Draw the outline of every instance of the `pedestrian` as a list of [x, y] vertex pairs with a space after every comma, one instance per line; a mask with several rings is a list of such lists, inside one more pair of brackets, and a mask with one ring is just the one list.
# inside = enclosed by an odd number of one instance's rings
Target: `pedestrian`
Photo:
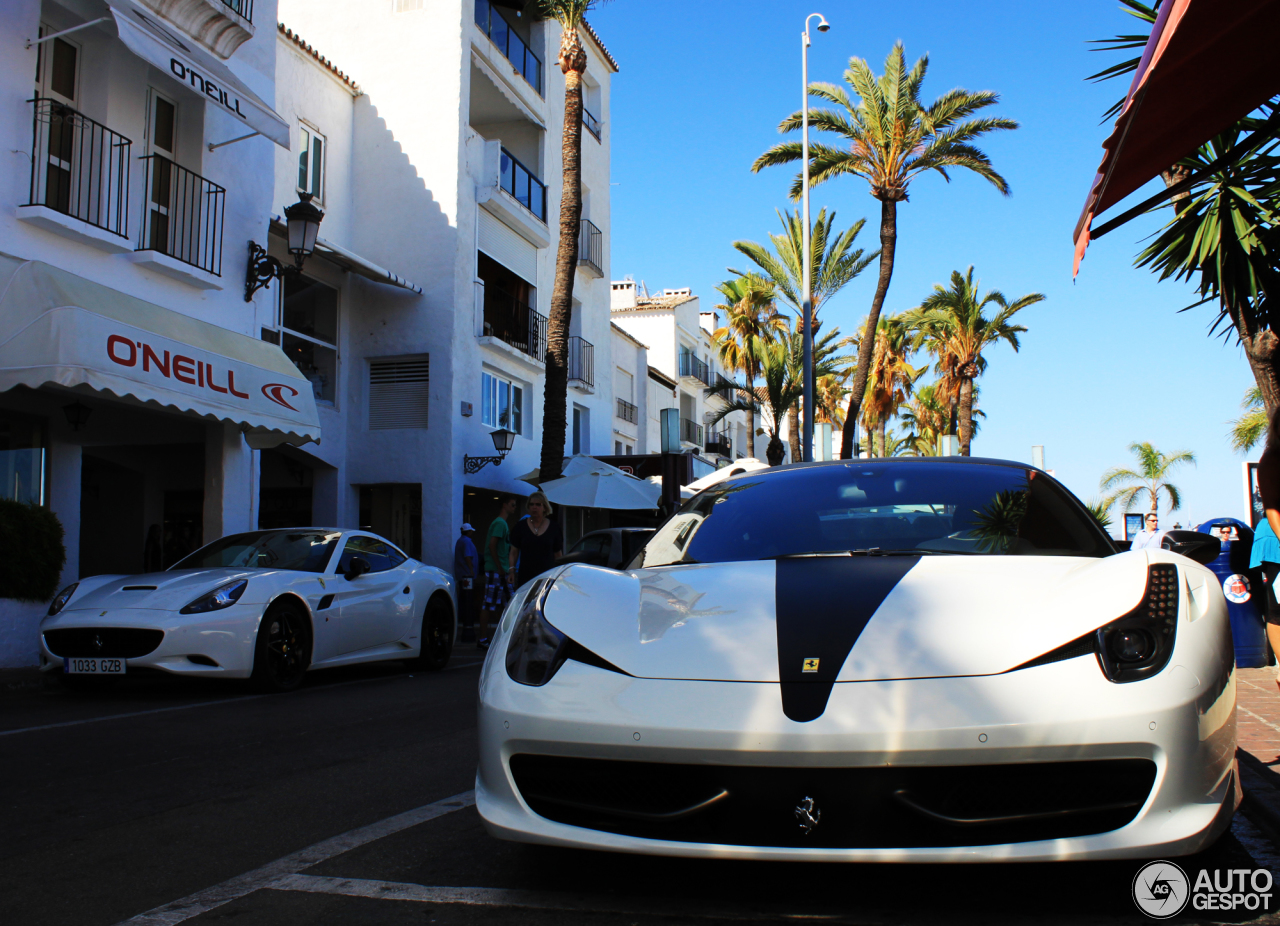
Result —
[[[1280, 410], [1272, 418], [1269, 425], [1266, 444], [1257, 468], [1257, 481], [1265, 513], [1255, 530], [1249, 567], [1261, 569], [1264, 586], [1264, 610], [1268, 640], [1273, 654], [1280, 654], [1280, 602], [1277, 598], [1276, 581], [1280, 570], [1280, 482]], [[1278, 687], [1280, 687], [1280, 662], [1276, 666]]]
[[479, 556], [473, 541], [474, 529], [470, 523], [463, 523], [460, 530], [460, 536], [455, 545], [454, 556], [454, 576], [457, 584], [458, 596], [458, 604], [462, 627], [460, 641], [466, 643], [475, 642], [475, 629], [473, 625], [473, 610], [472, 605], [476, 578], [479, 573]]
[[507, 565], [510, 553], [510, 520], [516, 509], [517, 501], [514, 496], [502, 495], [499, 514], [489, 526], [484, 546], [484, 596], [481, 609], [479, 637], [476, 643], [482, 648], [487, 648], [490, 641], [490, 624], [496, 625], [511, 596], [512, 588], [508, 576]]
[[[509, 571], [516, 587], [549, 570], [563, 555], [563, 535], [559, 524], [549, 519], [553, 509], [544, 493], [538, 491], [531, 494], [526, 501], [528, 517], [520, 521], [512, 531]], [[517, 555], [519, 559], [519, 565], [517, 570]]]
[[1131, 543], [1130, 550], [1136, 550], [1146, 548], [1160, 548], [1164, 532], [1159, 529], [1159, 521], [1157, 512], [1153, 511], [1146, 514], [1145, 529], [1136, 534]]

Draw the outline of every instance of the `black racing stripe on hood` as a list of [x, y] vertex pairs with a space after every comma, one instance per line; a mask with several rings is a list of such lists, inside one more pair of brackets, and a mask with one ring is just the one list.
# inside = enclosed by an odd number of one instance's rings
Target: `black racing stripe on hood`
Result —
[[[901, 580], [919, 561], [919, 556], [865, 557], [865, 555], [779, 559], [776, 564], [775, 594], [780, 687], [784, 712], [792, 721], [807, 722], [822, 716], [837, 676], [857, 640], [876, 610]], [[806, 659], [819, 659], [817, 671], [803, 672]]]

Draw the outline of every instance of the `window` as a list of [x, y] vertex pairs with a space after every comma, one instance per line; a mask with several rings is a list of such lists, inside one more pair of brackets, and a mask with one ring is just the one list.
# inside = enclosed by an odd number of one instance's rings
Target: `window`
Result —
[[633, 394], [634, 392], [634, 378], [631, 373], [620, 368], [615, 368], [615, 396], [629, 403], [634, 402]]
[[364, 558], [370, 565], [370, 572], [381, 572], [397, 567], [406, 560], [405, 555], [391, 545], [373, 537], [355, 536], [348, 539], [342, 553], [336, 570], [337, 574], [345, 574], [349, 571], [350, 561], [355, 555]]
[[304, 275], [291, 273], [282, 280], [278, 328], [262, 328], [262, 339], [279, 345], [311, 384], [316, 402], [335, 405], [338, 354], [337, 347], [338, 323], [337, 290]]
[[574, 405], [572, 423], [572, 454], [590, 454], [590, 441], [589, 410], [579, 405]]
[[45, 488], [45, 445], [43, 424], [37, 419], [0, 411], [0, 499], [43, 505]]
[[310, 193], [316, 202], [322, 202], [324, 189], [324, 160], [326, 141], [323, 136], [304, 123], [301, 127], [301, 139], [299, 153], [298, 192]]
[[429, 385], [429, 357], [423, 355], [419, 357], [370, 361], [369, 398], [369, 429], [422, 428], [428, 427]]
[[504, 428], [518, 434], [523, 434], [523, 387], [508, 379], [485, 372], [482, 376], [482, 423], [495, 429]]
[[[56, 38], [37, 46], [37, 83], [44, 94], [70, 106], [76, 103], [78, 79], [79, 45], [61, 38]], [[41, 25], [40, 32], [41, 36], [61, 30]]]
[[264, 531], [232, 535], [220, 539], [200, 549], [175, 565], [176, 569], [233, 567], [240, 568], [278, 569], [320, 573], [325, 571], [340, 534], [314, 530], [285, 530], [281, 531]]
[[151, 158], [149, 174], [150, 184], [145, 193], [147, 197], [146, 241], [152, 249], [170, 254], [170, 221], [174, 196], [174, 178], [173, 163], [176, 159], [176, 132], [177, 108], [174, 102], [153, 89], [149, 93], [149, 110], [147, 130], [149, 153], [160, 157]]

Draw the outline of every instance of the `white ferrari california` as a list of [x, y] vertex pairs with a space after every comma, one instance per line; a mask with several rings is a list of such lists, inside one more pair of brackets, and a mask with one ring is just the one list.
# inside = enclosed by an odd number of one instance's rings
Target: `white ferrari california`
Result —
[[1180, 550], [1120, 551], [1081, 503], [1046, 472], [1005, 461], [936, 459], [850, 460], [786, 467], [734, 477], [698, 494], [663, 525], [629, 565], [620, 572], [577, 563], [546, 574], [518, 590], [500, 623], [481, 675], [476, 805], [490, 834], [509, 840], [649, 854], [783, 860], [943, 862], [1093, 859], [1196, 853], [1229, 826], [1240, 797], [1235, 766], [1235, 676], [1231, 633], [1220, 582], [1199, 562], [1217, 556], [1217, 539], [1188, 532], [1174, 537]]
[[178, 675], [251, 679], [261, 688], [280, 692], [297, 686], [307, 670], [383, 660], [407, 660], [420, 668], [441, 669], [448, 663], [456, 633], [454, 581], [448, 573], [410, 558], [384, 538], [362, 531], [311, 527], [257, 531], [227, 536], [201, 548], [163, 572], [132, 576], [104, 575], [81, 579], [57, 594], [41, 624], [42, 666], [71, 685], [140, 670], [157, 670]]

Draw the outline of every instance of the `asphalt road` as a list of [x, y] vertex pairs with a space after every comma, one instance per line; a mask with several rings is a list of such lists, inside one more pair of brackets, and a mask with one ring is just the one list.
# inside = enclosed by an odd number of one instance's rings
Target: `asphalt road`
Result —
[[[868, 923], [1004, 922], [1145, 923], [1129, 895], [1138, 862], [1043, 865], [924, 866], [779, 864], [678, 860], [520, 846], [489, 839], [471, 805], [475, 758], [476, 654], [461, 652], [445, 673], [408, 673], [398, 663], [316, 674], [301, 691], [281, 696], [255, 697], [241, 687], [163, 678], [133, 679], [110, 691], [84, 695], [49, 686], [0, 693], [0, 923], [15, 926], [111, 926], [119, 923], [260, 926], [355, 924], [629, 924], [804, 921]], [[1240, 817], [1230, 833], [1201, 856], [1178, 860], [1194, 879], [1198, 871], [1280, 866], [1276, 849]], [[1275, 912], [1203, 913], [1204, 921], [1280, 923]]]

